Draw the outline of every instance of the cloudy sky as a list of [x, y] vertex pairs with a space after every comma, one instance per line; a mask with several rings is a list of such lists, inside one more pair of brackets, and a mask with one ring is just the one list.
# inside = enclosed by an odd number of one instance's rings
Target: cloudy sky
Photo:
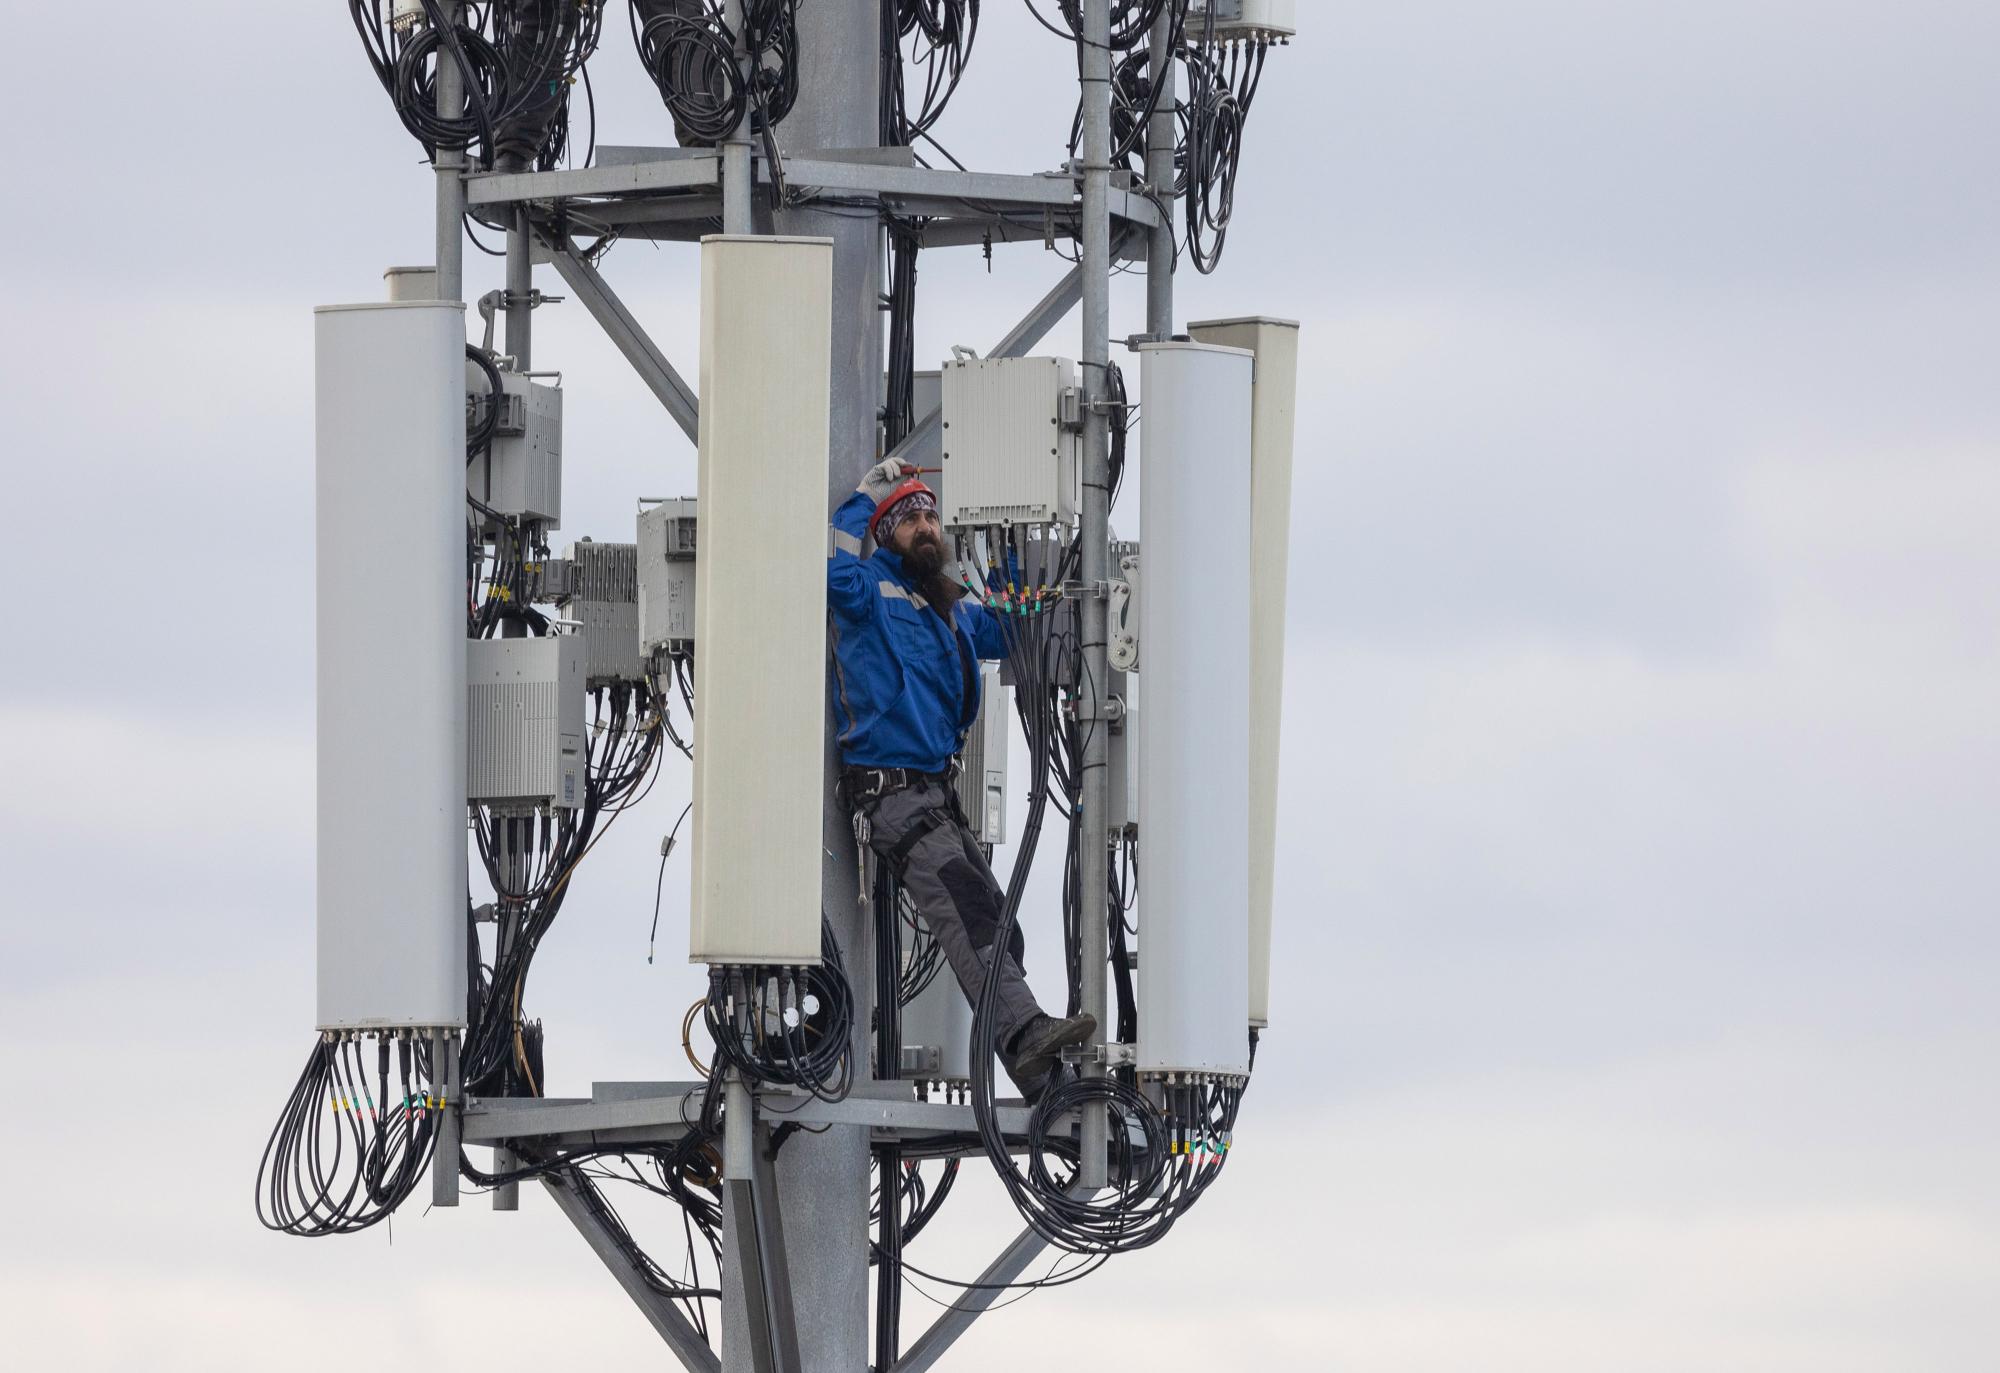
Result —
[[[1264, 311], [1304, 320], [1274, 1018], [1226, 1181], [1163, 1247], [990, 1317], [952, 1366], [1011, 1371], [1025, 1357], [1377, 1373], [1991, 1370], [2000, 1336], [1997, 1055], [2000, 1051], [2000, 179], [2000, 9], [1970, 0], [1707, 0], [1671, 5], [1304, 3], [1306, 37], [1274, 59], [1250, 125], [1235, 232], [1220, 275], [1182, 281], [1183, 318]], [[142, 26], [17, 4], [3, 110], [18, 139], [0, 337], [18, 626], [0, 687], [0, 850], [14, 875], [0, 917], [0, 1024], [10, 1095], [0, 1273], [6, 1364], [19, 1369], [540, 1368], [663, 1358], [649, 1330], [543, 1198], [508, 1216], [475, 1205], [320, 1244], [266, 1235], [249, 1206], [258, 1151], [312, 1037], [311, 306], [377, 297], [382, 267], [429, 257], [429, 184], [336, 3], [250, 8], [193, 0]], [[685, 877], [670, 874], [659, 964], [645, 960], [656, 849], [687, 785], [674, 771], [599, 850], [536, 969], [554, 1092], [675, 1071], [674, 1025], [700, 983], [681, 965]], [[566, 373], [569, 533], [628, 539], [634, 497], [692, 492], [692, 452], [578, 306], [543, 311], [536, 360]], [[999, 0], [943, 137], [968, 162], [1022, 172], [1057, 163], [1071, 108], [1060, 47]], [[992, 342], [1063, 267], [1035, 247], [924, 262], [922, 355]], [[605, 271], [691, 373], [693, 255], [627, 243]], [[616, 24], [596, 65], [605, 142], [666, 142], [665, 119]], [[1015, 1227], [988, 1182], [910, 1257], [968, 1277]], [[1058, 984], [1048, 899], [1029, 916], [1037, 981]], [[1113, 334], [1141, 327], [1141, 300], [1124, 281]], [[475, 254], [467, 294], [499, 284]]]

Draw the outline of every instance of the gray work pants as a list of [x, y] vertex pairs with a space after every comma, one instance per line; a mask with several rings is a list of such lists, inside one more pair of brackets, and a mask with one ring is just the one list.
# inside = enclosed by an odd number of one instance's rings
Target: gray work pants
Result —
[[[978, 843], [959, 819], [952, 792], [942, 783], [926, 782], [885, 795], [865, 805], [870, 847], [909, 893], [923, 921], [940, 946], [968, 1000], [977, 1008], [1004, 909], [1004, 896]], [[1024, 943], [1017, 923], [1000, 965], [994, 1049], [1011, 1073], [1011, 1057], [1003, 1049], [1041, 1010], [1027, 983], [1022, 964]]]

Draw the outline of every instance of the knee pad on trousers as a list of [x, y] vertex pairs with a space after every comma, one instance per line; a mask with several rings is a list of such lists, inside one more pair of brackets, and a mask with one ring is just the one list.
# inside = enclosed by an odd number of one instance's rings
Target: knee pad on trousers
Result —
[[[963, 858], [953, 858], [938, 871], [938, 879], [951, 898], [971, 944], [977, 950], [983, 951], [992, 945], [997, 933], [1002, 912], [990, 882], [978, 868]], [[1017, 927], [1009, 946], [1019, 942], [1020, 935]]]

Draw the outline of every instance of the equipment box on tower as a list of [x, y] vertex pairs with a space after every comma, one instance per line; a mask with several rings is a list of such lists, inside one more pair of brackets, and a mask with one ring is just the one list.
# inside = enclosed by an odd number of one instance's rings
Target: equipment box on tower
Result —
[[583, 803], [584, 782], [586, 639], [567, 635], [558, 637], [475, 640], [466, 642], [468, 691], [467, 794], [471, 801], [505, 805], [577, 807]]
[[957, 358], [944, 366], [942, 381], [943, 524], [960, 527], [1014, 524], [1075, 525], [1080, 498], [1079, 437], [1075, 364], [1065, 358]]

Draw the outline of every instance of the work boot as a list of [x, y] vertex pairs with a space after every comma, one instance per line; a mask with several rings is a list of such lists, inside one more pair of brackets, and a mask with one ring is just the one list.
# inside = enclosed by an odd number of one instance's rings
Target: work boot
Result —
[[1096, 1034], [1099, 1024], [1094, 1016], [1087, 1012], [1060, 1021], [1045, 1014], [1038, 1015], [1018, 1032], [1011, 1047], [1010, 1075], [1018, 1082], [1035, 1080], [1042, 1077], [1056, 1064], [1063, 1049], [1088, 1043]]

